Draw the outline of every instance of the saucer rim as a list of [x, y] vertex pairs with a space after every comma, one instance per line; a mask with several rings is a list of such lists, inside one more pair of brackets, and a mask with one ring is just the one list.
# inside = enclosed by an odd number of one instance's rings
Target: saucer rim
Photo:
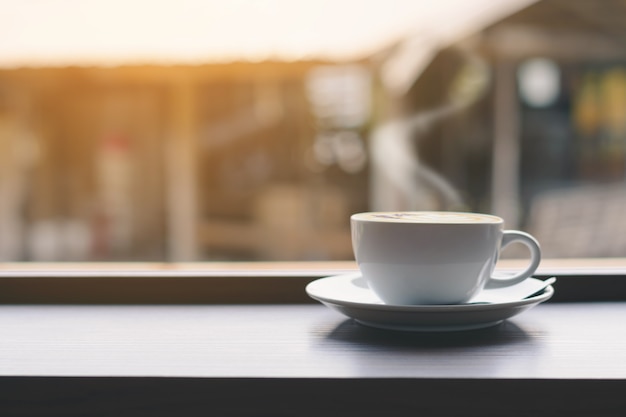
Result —
[[[468, 304], [422, 305], [402, 305], [378, 303], [372, 303], [358, 302], [322, 296], [315, 294], [315, 287], [323, 281], [335, 280], [361, 277], [361, 273], [352, 273], [350, 274], [343, 274], [324, 277], [311, 282], [305, 288], [307, 294], [312, 298], [325, 304], [327, 303], [343, 307], [365, 308], [371, 310], [405, 312], [439, 312], [482, 311], [494, 309], [512, 308], [541, 303], [550, 299], [554, 293], [554, 288], [549, 284], [542, 292], [534, 296], [514, 301], [487, 303]], [[533, 277], [529, 277], [529, 279], [538, 279]]]

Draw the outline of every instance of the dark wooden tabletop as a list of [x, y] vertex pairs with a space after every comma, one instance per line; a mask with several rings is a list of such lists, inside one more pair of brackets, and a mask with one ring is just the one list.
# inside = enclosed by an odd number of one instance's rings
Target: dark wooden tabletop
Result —
[[[385, 410], [395, 410], [391, 414], [421, 410], [427, 415], [464, 410], [464, 415], [519, 415], [566, 412], [570, 415], [626, 415], [626, 302], [590, 302], [582, 303], [545, 303], [490, 329], [440, 334], [403, 333], [366, 328], [319, 304], [299, 305], [117, 305], [0, 305], [0, 415], [36, 415], [47, 410], [48, 415], [79, 415], [96, 407], [108, 411], [92, 415], [171, 415], [166, 410], [185, 410], [186, 415], [212, 415], [206, 410], [219, 409], [225, 415], [316, 415], [323, 410], [326, 415], [378, 415]], [[114, 398], [118, 408], [109, 404]]]
[[475, 331], [434, 334], [406, 333], [372, 329], [362, 326], [321, 305], [107, 306], [0, 306], [0, 376], [109, 376], [293, 378], [497, 378], [626, 379], [626, 303], [548, 303], [536, 307], [493, 328]]

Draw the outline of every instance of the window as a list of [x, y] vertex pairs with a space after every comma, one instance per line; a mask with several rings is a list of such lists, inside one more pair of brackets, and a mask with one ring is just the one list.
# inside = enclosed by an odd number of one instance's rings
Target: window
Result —
[[581, 0], [440, 1], [436, 2], [392, 1], [292, 2], [275, 0], [224, 2], [183, 1], [161, 2], [42, 1], [0, 2], [4, 45], [0, 54], [0, 260], [7, 262], [90, 262], [139, 261], [143, 262], [340, 261], [352, 259], [348, 219], [352, 212], [375, 210], [467, 210], [500, 214], [511, 228], [521, 228], [538, 236], [547, 258], [618, 257], [626, 255], [626, 225], [623, 214], [626, 198], [626, 51], [623, 44], [626, 10], [620, 1], [604, 1], [601, 5]]

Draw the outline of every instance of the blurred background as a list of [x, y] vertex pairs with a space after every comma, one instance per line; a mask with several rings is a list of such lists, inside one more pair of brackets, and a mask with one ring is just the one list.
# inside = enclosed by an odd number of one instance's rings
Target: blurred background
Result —
[[351, 260], [349, 214], [368, 210], [468, 210], [501, 215], [509, 228], [528, 230], [540, 240], [546, 257], [626, 257], [626, 0], [423, 0], [298, 0], [169, 1], [71, 0], [0, 0], [0, 261], [230, 261]]

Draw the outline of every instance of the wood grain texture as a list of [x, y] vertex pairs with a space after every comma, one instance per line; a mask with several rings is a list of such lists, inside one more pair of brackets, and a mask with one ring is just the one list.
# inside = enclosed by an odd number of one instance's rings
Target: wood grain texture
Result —
[[491, 329], [443, 334], [400, 333], [366, 328], [320, 305], [93, 306], [27, 305], [0, 306], [0, 416], [210, 416], [448, 416], [529, 416], [625, 416], [626, 407], [626, 327], [626, 302], [614, 303], [550, 303], [539, 306]]
[[494, 328], [477, 331], [440, 334], [401, 333], [366, 328], [320, 305], [164, 306], [0, 306], [0, 376], [47, 376], [257, 378], [405, 378], [626, 379], [626, 327], [622, 324], [626, 313], [626, 303], [548, 303], [537, 307]]

